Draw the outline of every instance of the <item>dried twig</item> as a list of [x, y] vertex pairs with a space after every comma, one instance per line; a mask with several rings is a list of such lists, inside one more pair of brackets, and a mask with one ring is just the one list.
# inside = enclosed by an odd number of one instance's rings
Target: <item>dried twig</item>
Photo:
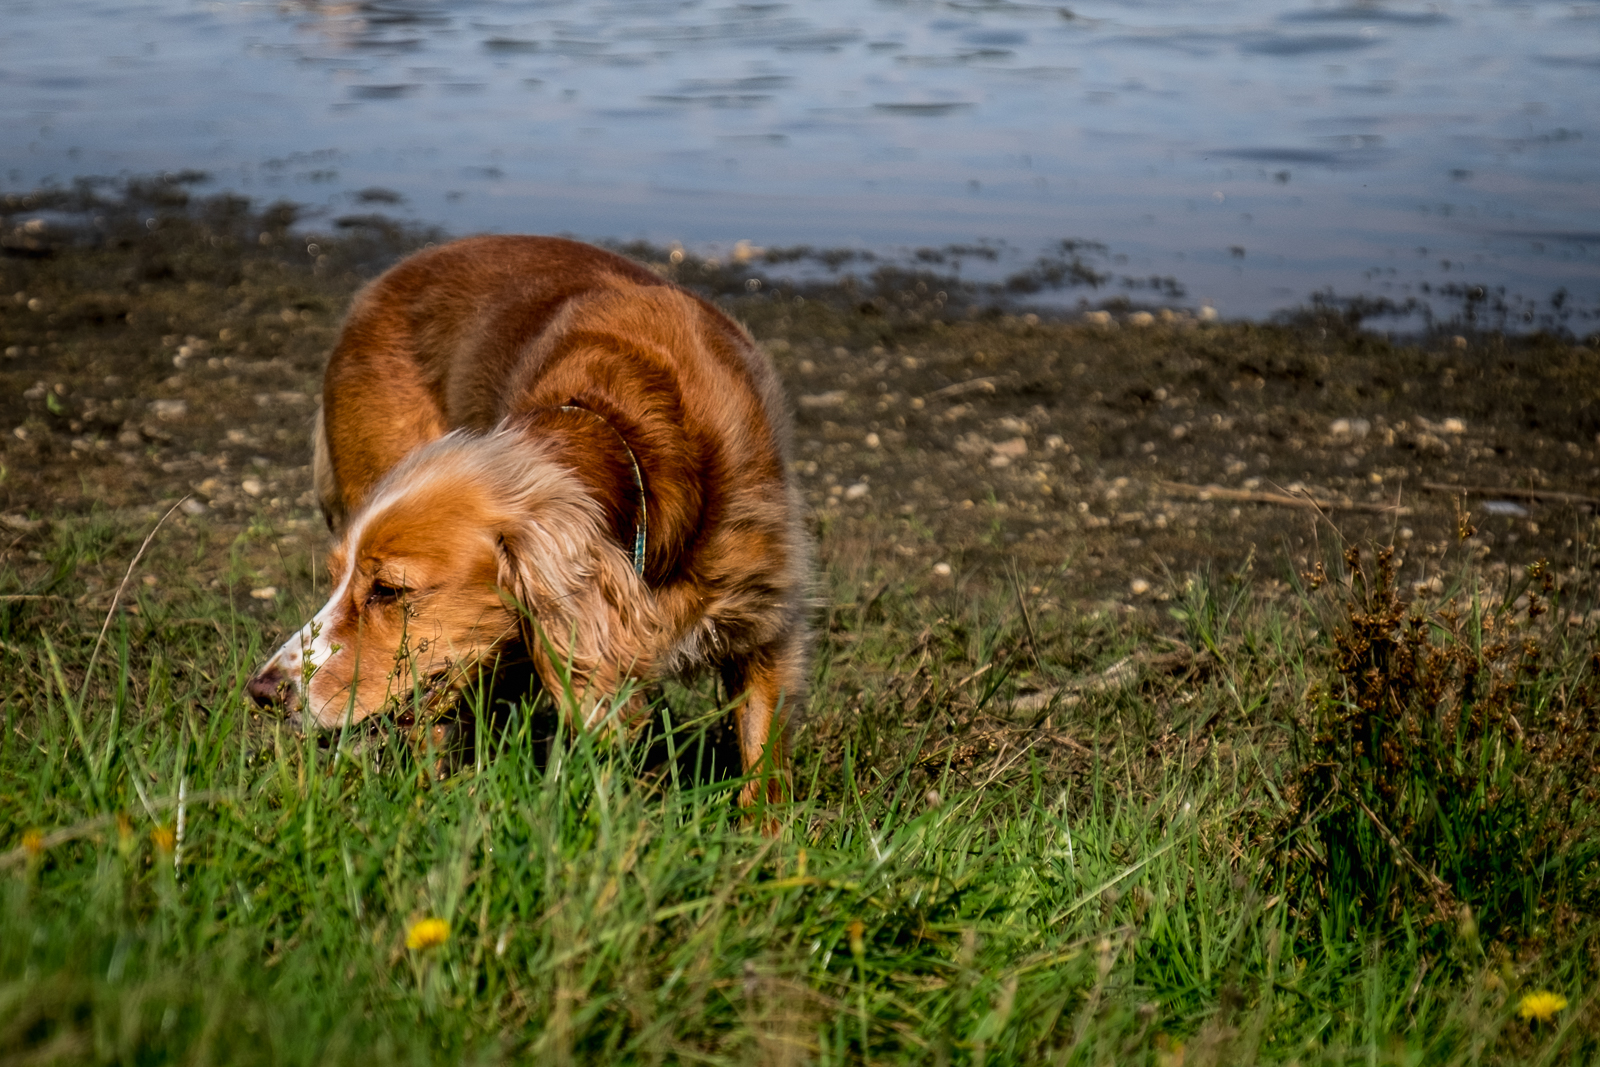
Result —
[[1455, 494], [1464, 494], [1496, 498], [1538, 500], [1580, 504], [1600, 508], [1600, 498], [1576, 493], [1535, 489], [1451, 485], [1440, 483], [1423, 482], [1420, 487], [1428, 491]]
[[1080, 702], [1086, 694], [1101, 692], [1120, 687], [1137, 677], [1142, 669], [1149, 668], [1171, 673], [1186, 669], [1194, 663], [1194, 654], [1184, 646], [1172, 652], [1153, 656], [1129, 656], [1119, 660], [1098, 674], [1076, 680], [1058, 688], [1018, 694], [1010, 704], [1014, 710], [1025, 712], [1043, 711], [1052, 707], [1060, 708], [1072, 706]]
[[1425, 884], [1433, 896], [1435, 907], [1443, 914], [1448, 914], [1454, 897], [1450, 887], [1437, 875], [1423, 868], [1398, 837], [1361, 798], [1354, 790], [1346, 786], [1344, 790], [1367, 817], [1395, 854], [1396, 858]]
[[1037, 641], [1032, 621], [1026, 606], [1022, 588], [1020, 575], [1013, 560], [1011, 567], [1011, 578], [1019, 609], [1029, 643], [1029, 647], [1036, 671], [1043, 671], [1037, 645]]
[[186, 495], [172, 506], [162, 517], [147, 536], [132, 560], [121, 582], [108, 610], [84, 674], [85, 685], [91, 676], [111, 620], [114, 615], [118, 603], [136, 567], [158, 531], [168, 518], [190, 497]]
[[1353, 511], [1403, 516], [1410, 514], [1412, 509], [1400, 505], [1342, 500], [1332, 500], [1314, 497], [1308, 493], [1301, 495], [1234, 489], [1213, 485], [1202, 486], [1160, 480], [1159, 486], [1167, 491], [1196, 497], [1202, 500], [1218, 500], [1253, 503], [1327, 511]]
[[999, 379], [992, 377], [980, 377], [957, 383], [936, 390], [926, 395], [924, 400], [948, 399], [979, 391], [991, 394], [996, 393], [996, 383]]

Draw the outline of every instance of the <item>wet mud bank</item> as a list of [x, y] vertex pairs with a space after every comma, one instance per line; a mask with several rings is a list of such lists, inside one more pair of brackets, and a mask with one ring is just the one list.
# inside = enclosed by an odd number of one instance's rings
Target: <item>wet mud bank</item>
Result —
[[[936, 594], [1018, 579], [1033, 597], [1161, 618], [1192, 572], [1252, 574], [1263, 589], [1286, 585], [1351, 540], [1396, 544], [1404, 581], [1440, 589], [1468, 565], [1493, 577], [1548, 558], [1573, 589], [1589, 584], [1600, 482], [1600, 337], [1437, 333], [1401, 344], [1361, 330], [1358, 316], [1318, 307], [1271, 324], [1223, 323], [1129, 306], [1041, 319], [1000, 287], [960, 287], [936, 273], [887, 268], [861, 278], [793, 283], [756, 258], [719, 263], [631, 245], [625, 251], [725, 306], [771, 351], [796, 405], [796, 471], [827, 564], [869, 596], [886, 581], [905, 582]], [[57, 576], [63, 593], [100, 593], [120, 579], [142, 532], [176, 504], [162, 535], [174, 571], [161, 583], [232, 587], [242, 611], [312, 596], [326, 535], [311, 494], [308, 433], [323, 362], [353, 292], [404, 252], [441, 237], [369, 216], [298, 226], [293, 207], [188, 197], [181, 175], [103, 195], [88, 190], [0, 197], [0, 550], [9, 583], [36, 589], [51, 561], [39, 548], [61, 524], [121, 530], [102, 553], [102, 572]], [[1070, 257], [1041, 276], [1071, 278]]]

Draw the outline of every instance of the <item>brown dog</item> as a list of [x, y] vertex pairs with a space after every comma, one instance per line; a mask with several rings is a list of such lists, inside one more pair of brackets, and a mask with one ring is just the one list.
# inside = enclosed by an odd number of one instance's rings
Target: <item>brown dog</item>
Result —
[[809, 549], [788, 475], [789, 425], [778, 377], [746, 333], [716, 308], [626, 259], [574, 241], [532, 237], [478, 237], [423, 251], [390, 270], [359, 295], [328, 365], [315, 433], [315, 480], [322, 509], [339, 541], [329, 560], [334, 595], [251, 679], [248, 692], [263, 705], [284, 701], [306, 729], [360, 721], [415, 692], [446, 696], [502, 656], [527, 655], [549, 691], [590, 727], [607, 717], [623, 684], [717, 667], [734, 697], [741, 754], [747, 774], [767, 760], [767, 796], [782, 795], [784, 722], [803, 701], [808, 649]]

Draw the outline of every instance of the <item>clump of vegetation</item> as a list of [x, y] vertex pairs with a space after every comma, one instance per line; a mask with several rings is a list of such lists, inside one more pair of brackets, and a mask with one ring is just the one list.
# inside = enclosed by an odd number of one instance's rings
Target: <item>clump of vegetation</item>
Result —
[[1566, 640], [1554, 579], [1545, 564], [1534, 564], [1521, 586], [1492, 599], [1472, 588], [1429, 610], [1401, 599], [1393, 548], [1385, 548], [1368, 564], [1356, 548], [1345, 552], [1349, 583], [1341, 621], [1332, 630], [1333, 676], [1311, 690], [1299, 738], [1299, 765], [1294, 782], [1296, 832], [1287, 849], [1337, 930], [1419, 924], [1441, 938], [1461, 929], [1515, 942], [1570, 928], [1600, 900], [1600, 689], [1595, 676], [1600, 657]]

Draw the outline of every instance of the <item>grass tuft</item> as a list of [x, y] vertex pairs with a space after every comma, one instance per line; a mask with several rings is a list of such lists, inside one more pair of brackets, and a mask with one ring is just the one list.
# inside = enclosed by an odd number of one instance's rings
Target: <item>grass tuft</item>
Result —
[[1397, 586], [1393, 550], [1385, 548], [1367, 563], [1357, 549], [1347, 551], [1340, 622], [1333, 627], [1333, 676], [1311, 690], [1298, 739], [1300, 765], [1292, 782], [1296, 800], [1289, 854], [1298, 873], [1309, 880], [1329, 922], [1336, 930], [1415, 927], [1414, 934], [1440, 950], [1459, 937], [1476, 949], [1480, 937], [1516, 944], [1585, 925], [1600, 897], [1600, 790], [1593, 772], [1600, 754], [1600, 718], [1591, 642], [1569, 639], [1553, 576], [1543, 563], [1529, 567], [1525, 580], [1497, 595], [1467, 580], [1454, 596], [1436, 605], [1406, 604]]

